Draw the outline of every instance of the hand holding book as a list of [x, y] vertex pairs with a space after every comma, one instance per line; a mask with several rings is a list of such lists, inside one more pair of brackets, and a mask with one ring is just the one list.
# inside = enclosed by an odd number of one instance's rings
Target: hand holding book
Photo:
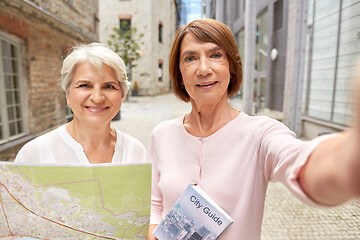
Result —
[[217, 239], [223, 231], [224, 231], [233, 223], [233, 219], [218, 205], [201, 189], [199, 185], [193, 184], [189, 186], [175, 203], [172, 208], [162, 221], [156, 228], [153, 233], [159, 240], [184, 239]]

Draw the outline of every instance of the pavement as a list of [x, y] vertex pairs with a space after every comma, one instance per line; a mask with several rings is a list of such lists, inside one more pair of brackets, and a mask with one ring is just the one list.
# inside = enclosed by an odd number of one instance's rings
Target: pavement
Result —
[[[287, 189], [280, 183], [270, 183], [267, 191], [264, 216], [262, 230], [262, 240], [343, 240], [347, 239], [360, 240], [360, 205], [359, 201], [352, 201], [340, 206], [332, 208], [318, 208], [310, 207], [302, 203], [291, 195]], [[158, 123], [164, 120], [171, 119], [181, 116], [190, 111], [191, 105], [178, 100], [171, 93], [155, 96], [140, 96], [138, 97], [130, 96], [128, 100], [123, 102], [121, 110], [121, 119], [111, 123], [114, 127], [137, 138], [147, 147], [149, 143], [152, 130]], [[242, 105], [240, 99], [234, 98], [229, 103], [240, 110]]]

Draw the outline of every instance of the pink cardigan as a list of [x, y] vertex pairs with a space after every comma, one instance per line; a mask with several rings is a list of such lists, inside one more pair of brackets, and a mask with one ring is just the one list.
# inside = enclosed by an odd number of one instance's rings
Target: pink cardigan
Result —
[[234, 219], [234, 223], [223, 233], [219, 239], [227, 239], [232, 240], [237, 239], [256, 240], [260, 239], [266, 189], [269, 181], [281, 182], [299, 199], [309, 204], [314, 204], [303, 192], [297, 183], [297, 175], [301, 167], [305, 164], [308, 157], [319, 141], [304, 142], [296, 138], [294, 133], [280, 122], [263, 116], [250, 116], [242, 112], [238, 116], [211, 136], [204, 138], [193, 137], [183, 127], [183, 117], [161, 123], [154, 129], [149, 147], [148, 158], [153, 164], [151, 213], [150, 224], [158, 224], [170, 209], [177, 199], [189, 184], [197, 183]]

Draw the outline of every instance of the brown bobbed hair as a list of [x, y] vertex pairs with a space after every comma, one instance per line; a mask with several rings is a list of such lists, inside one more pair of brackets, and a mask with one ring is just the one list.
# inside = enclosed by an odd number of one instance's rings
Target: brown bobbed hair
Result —
[[189, 102], [190, 98], [183, 84], [182, 76], [180, 70], [180, 51], [182, 42], [187, 33], [191, 33], [201, 41], [214, 43], [221, 47], [227, 54], [230, 71], [230, 80], [228, 88], [228, 98], [230, 98], [239, 91], [242, 81], [242, 64], [238, 49], [234, 38], [229, 28], [224, 24], [216, 20], [207, 18], [203, 18], [192, 21], [187, 25], [179, 27], [177, 30], [170, 53], [169, 64], [169, 71], [174, 94], [183, 101]]

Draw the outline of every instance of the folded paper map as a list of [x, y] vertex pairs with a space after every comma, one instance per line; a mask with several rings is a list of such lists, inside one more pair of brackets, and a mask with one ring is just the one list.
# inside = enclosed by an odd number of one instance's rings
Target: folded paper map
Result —
[[83, 165], [31, 165], [0, 162], [0, 239], [122, 239], [147, 239], [150, 210], [151, 184], [151, 164], [129, 164], [125, 165], [115, 164]]

